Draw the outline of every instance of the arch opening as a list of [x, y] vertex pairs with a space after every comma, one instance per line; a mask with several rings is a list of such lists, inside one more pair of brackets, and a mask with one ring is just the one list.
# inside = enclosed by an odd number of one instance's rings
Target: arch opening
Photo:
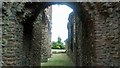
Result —
[[[57, 63], [56, 64], [56, 65], [60, 65], [62, 64], [62, 60], [63, 62], [63, 66], [64, 66], [64, 61], [68, 61], [69, 61], [71, 60], [66, 60], [69, 58], [63, 60], [63, 59], [60, 60], [61, 59], [58, 57], [53, 57], [59, 55], [62, 57], [62, 54], [65, 58], [66, 57], [66, 52], [65, 54], [66, 48], [64, 48], [68, 46], [66, 45], [65, 47], [65, 42], [64, 42], [67, 38], [68, 37], [67, 33], [68, 35], [67, 26], [69, 14], [73, 11], [70, 7], [66, 6], [68, 5], [63, 5], [57, 4], [56, 5], [52, 5], [45, 9], [47, 11], [45, 11], [48, 18], [49, 20], [50, 18], [50, 22], [48, 24], [48, 32], [50, 32], [50, 35], [48, 39], [50, 38], [49, 42], [47, 43], [49, 43], [48, 46], [48, 48], [50, 44], [50, 47], [48, 51], [49, 55], [49, 57], [53, 56], [51, 57], [53, 58], [47, 58], [50, 59], [47, 63], [42, 63], [41, 65], [43, 66], [50, 63], [49, 61], [56, 63], [54, 62], [59, 60], [60, 62], [61, 61], [61, 64]], [[54, 60], [54, 58], [59, 58], [57, 59]], [[55, 61], [51, 61], [52, 59]], [[54, 65], [53, 63], [53, 65], [51, 64], [53, 67]], [[59, 54], [56, 54], [57, 53]]]

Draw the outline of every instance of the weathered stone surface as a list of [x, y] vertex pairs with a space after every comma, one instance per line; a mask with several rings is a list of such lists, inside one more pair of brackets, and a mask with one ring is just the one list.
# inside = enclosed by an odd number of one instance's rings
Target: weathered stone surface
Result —
[[[74, 14], [69, 16], [73, 17], [69, 19], [72, 24], [72, 30], [70, 35], [69, 33], [68, 42], [68, 53], [71, 58], [76, 65], [95, 66], [118, 66], [120, 62], [120, 22], [120, 2], [115, 2], [117, 3], [58, 3], [61, 4], [65, 4], [69, 6], [74, 9]], [[14, 66], [25, 65], [32, 65], [39, 66], [41, 58], [47, 61], [47, 59], [50, 53], [50, 47], [49, 49], [50, 43], [50, 34], [51, 34], [49, 26], [50, 24], [49, 19], [43, 10], [47, 7], [53, 4], [59, 4], [57, 3], [25, 3], [27, 2], [21, 3], [15, 3], [5, 2], [7, 3], [3, 3], [2, 14], [2, 21], [3, 19], [2, 28], [2, 65], [5, 66], [10, 65]], [[69, 28], [68, 31], [70, 30]]]
[[[50, 17], [49, 19], [47, 15], [52, 13], [48, 12], [50, 13], [46, 12], [49, 10], [53, 10], [51, 8], [49, 9], [47, 9], [43, 11], [41, 11], [36, 20], [34, 23], [33, 28], [34, 26], [33, 31], [33, 39], [32, 48], [33, 46], [32, 50], [33, 48], [32, 52], [35, 56], [31, 59], [35, 59], [31, 62], [36, 62], [34, 64], [39, 65], [41, 61], [42, 62], [47, 62], [48, 59], [51, 55], [51, 45], [50, 47], [51, 39], [51, 33], [50, 35], [51, 29], [51, 22], [49, 21], [51, 21]], [[36, 58], [36, 61], [35, 60]]]
[[2, 43], [2, 47], [3, 53], [2, 51], [3, 55], [2, 53], [3, 61], [2, 59], [3, 66], [9, 65], [13, 65], [17, 66], [19, 65], [23, 65], [22, 62], [23, 64], [22, 60], [23, 62], [23, 52], [22, 50], [23, 40], [22, 36], [23, 38], [23, 25], [17, 21], [16, 14], [17, 10], [15, 9], [21, 6], [17, 6], [20, 4], [18, 3], [3, 3], [3, 7], [2, 12], [3, 13], [2, 16], [3, 17], [2, 20], [3, 18], [2, 23], [3, 21], [2, 28], [2, 39], [3, 37], [2, 41], [3, 39]]

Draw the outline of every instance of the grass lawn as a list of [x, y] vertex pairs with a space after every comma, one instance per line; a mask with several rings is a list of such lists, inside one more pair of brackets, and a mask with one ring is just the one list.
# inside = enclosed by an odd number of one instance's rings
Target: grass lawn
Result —
[[64, 53], [59, 53], [57, 54], [53, 54], [51, 58], [49, 58], [48, 62], [42, 63], [41, 62], [41, 66], [44, 66], [42, 67], [47, 66], [73, 66], [75, 65], [71, 62], [73, 61], [70, 61], [70, 60], [66, 54]]

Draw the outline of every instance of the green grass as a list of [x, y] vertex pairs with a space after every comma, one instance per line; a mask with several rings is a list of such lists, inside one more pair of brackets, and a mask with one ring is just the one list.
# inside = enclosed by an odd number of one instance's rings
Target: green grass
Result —
[[69, 58], [65, 53], [61, 53], [59, 54], [53, 54], [51, 58], [49, 58], [48, 62], [42, 63], [41, 62], [41, 66], [74, 66], [74, 63], [73, 65], [72, 60], [71, 62]]

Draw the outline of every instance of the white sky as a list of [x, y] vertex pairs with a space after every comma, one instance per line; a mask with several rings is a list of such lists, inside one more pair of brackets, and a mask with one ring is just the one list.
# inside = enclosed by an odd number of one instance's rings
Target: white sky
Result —
[[57, 41], [58, 36], [62, 38], [62, 42], [64, 42], [64, 40], [66, 40], [68, 36], [68, 32], [67, 28], [68, 18], [69, 15], [73, 10], [69, 7], [65, 5], [52, 5], [52, 31], [51, 29], [52, 33], [52, 41]]

